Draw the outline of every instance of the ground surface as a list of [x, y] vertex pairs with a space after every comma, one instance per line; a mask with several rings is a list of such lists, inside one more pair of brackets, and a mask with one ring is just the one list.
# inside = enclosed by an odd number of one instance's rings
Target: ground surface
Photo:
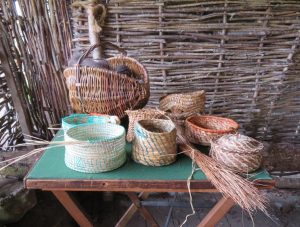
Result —
[[[259, 212], [255, 214], [253, 218], [254, 222], [254, 226], [271, 227], [275, 226], [296, 227], [300, 226], [300, 191], [295, 190], [291, 191], [284, 190], [273, 190], [268, 192], [271, 201], [270, 206], [270, 210], [273, 216], [273, 221]], [[77, 225], [52, 194], [48, 192], [37, 191], [38, 203], [31, 211], [26, 214], [22, 220], [14, 224], [6, 225], [9, 227], [26, 227], [30, 226], [54, 227], [75, 227]], [[92, 218], [96, 226], [108, 227], [113, 226], [122, 215], [130, 204], [126, 196], [117, 193], [113, 194], [113, 201], [103, 201], [110, 199], [109, 195], [105, 195], [102, 193], [86, 192], [84, 193], [76, 193], [75, 195], [87, 212]], [[194, 193], [193, 198], [196, 214], [189, 218], [185, 226], [193, 227], [197, 225], [221, 195], [210, 193]], [[165, 226], [165, 221], [170, 208], [164, 203], [170, 201], [174, 200], [174, 194], [158, 193], [151, 196], [148, 200], [153, 201], [154, 205], [165, 205], [163, 206], [148, 206], [150, 211], [161, 226]], [[188, 194], [184, 193], [178, 193], [174, 204], [178, 207], [174, 207], [170, 218], [169, 227], [179, 226], [184, 220], [186, 215], [191, 212], [189, 205]], [[218, 226], [238, 226], [253, 227], [252, 221], [248, 215], [243, 213], [239, 207], [234, 207]], [[135, 215], [128, 225], [136, 227], [147, 227], [147, 225], [140, 215]], [[160, 200], [166, 202], [157, 202]]]

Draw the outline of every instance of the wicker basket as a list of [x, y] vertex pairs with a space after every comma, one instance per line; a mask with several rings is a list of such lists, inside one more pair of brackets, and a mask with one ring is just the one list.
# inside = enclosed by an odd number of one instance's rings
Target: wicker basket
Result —
[[159, 108], [164, 111], [168, 113], [170, 117], [177, 119], [184, 119], [192, 115], [200, 113], [203, 113], [205, 108], [205, 91], [201, 90], [201, 91], [192, 92], [175, 94], [170, 94], [160, 98]]
[[236, 133], [239, 127], [238, 123], [231, 119], [221, 117], [206, 115], [196, 115], [190, 117], [186, 119], [185, 124], [185, 131], [186, 135], [190, 142], [203, 145], [209, 146], [212, 141], [222, 136], [222, 135]]
[[141, 120], [136, 123], [135, 128], [135, 139], [133, 145], [132, 157], [134, 161], [145, 165], [152, 166], [160, 166], [167, 165], [173, 163], [176, 159], [177, 150], [176, 149], [176, 130], [175, 126], [172, 121], [168, 120], [156, 119], [150, 120]]
[[261, 153], [263, 149], [263, 144], [256, 140], [246, 136], [237, 134], [235, 135], [227, 135], [223, 136], [215, 141], [211, 142], [211, 149], [210, 153], [212, 157], [220, 163], [228, 167], [237, 172], [242, 173], [247, 173], [252, 172], [256, 170], [261, 166], [262, 160], [262, 155]]
[[[121, 118], [125, 115], [124, 111], [128, 109], [142, 108], [147, 102], [150, 94], [149, 87], [149, 79], [146, 69], [138, 62], [132, 58], [124, 56], [126, 52], [113, 44], [105, 42], [103, 43], [91, 46], [82, 56], [75, 67], [69, 67], [64, 71], [64, 75], [69, 92], [69, 97], [71, 105], [76, 112], [81, 113], [91, 113], [91, 112], [104, 114], [115, 115]], [[97, 47], [105, 44], [108, 45], [122, 52], [123, 55], [114, 57], [107, 59], [110, 66], [110, 70], [92, 67], [80, 66], [81, 62]], [[136, 78], [130, 77], [124, 74], [120, 74], [114, 71], [117, 65], [125, 65], [132, 71]]]
[[85, 114], [72, 114], [72, 115], [62, 118], [62, 127], [65, 132], [72, 127], [79, 125], [88, 123], [92, 124], [95, 123], [99, 124], [108, 123], [119, 124], [120, 121], [119, 121], [118, 117], [114, 116], [105, 115], [97, 116]]
[[155, 110], [157, 109], [144, 108], [146, 109], [134, 110], [129, 110], [125, 111], [129, 118], [129, 124], [128, 128], [127, 137], [126, 138], [128, 142], [132, 142], [134, 139], [134, 131], [135, 123], [139, 121], [139, 120], [156, 119], [166, 119], [166, 118], [162, 112], [163, 111]]
[[81, 172], [92, 173], [104, 172], [113, 170], [121, 166], [126, 161], [125, 140], [125, 130], [122, 126], [114, 124], [87, 124], [83, 125], [78, 125], [67, 130], [65, 137], [66, 144], [65, 149], [65, 163], [68, 168]]

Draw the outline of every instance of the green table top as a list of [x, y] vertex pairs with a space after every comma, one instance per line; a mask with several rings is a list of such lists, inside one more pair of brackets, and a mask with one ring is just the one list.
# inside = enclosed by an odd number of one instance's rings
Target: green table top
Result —
[[[48, 147], [40, 159], [26, 177], [27, 180], [64, 180], [62, 179], [85, 180], [186, 180], [191, 175], [192, 160], [184, 155], [178, 155], [177, 161], [170, 165], [161, 167], [150, 167], [135, 163], [130, 157], [131, 147], [129, 143], [126, 148], [128, 153], [128, 157], [126, 163], [118, 169], [109, 172], [93, 174], [81, 173], [68, 168], [64, 162], [64, 146], [56, 147]], [[248, 176], [256, 180], [270, 180], [272, 179], [266, 170], [260, 170]], [[193, 176], [193, 180], [207, 180], [206, 176], [201, 170], [197, 170]], [[53, 141], [59, 141], [63, 140], [63, 133], [59, 132]]]

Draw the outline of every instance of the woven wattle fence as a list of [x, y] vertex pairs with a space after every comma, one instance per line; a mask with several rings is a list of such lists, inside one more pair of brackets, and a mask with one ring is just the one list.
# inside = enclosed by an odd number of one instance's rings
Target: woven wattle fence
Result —
[[[160, 0], [134, 1], [112, 0], [107, 4], [108, 14], [102, 35], [102, 40], [110, 41], [125, 48], [133, 56], [144, 64], [148, 70], [150, 77], [151, 95], [149, 105], [156, 106], [161, 96], [166, 94], [205, 89], [207, 98], [206, 105], [206, 113], [227, 116], [238, 121], [247, 134], [268, 140], [300, 143], [299, 135], [300, 123], [300, 68], [299, 64], [300, 58], [299, 52], [300, 36], [300, 1], [294, 0], [227, 1], [223, 0], [209, 1], [181, 0]], [[74, 34], [73, 43], [76, 48], [86, 48], [88, 44], [87, 22], [84, 10], [73, 12], [72, 25]], [[115, 52], [107, 51], [108, 56]]]

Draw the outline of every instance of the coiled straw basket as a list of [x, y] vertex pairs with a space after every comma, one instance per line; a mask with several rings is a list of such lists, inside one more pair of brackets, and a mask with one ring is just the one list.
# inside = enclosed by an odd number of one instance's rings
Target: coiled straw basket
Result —
[[[126, 51], [108, 42], [103, 42], [100, 44], [92, 45], [79, 59], [75, 67], [69, 67], [64, 70], [64, 75], [69, 92], [69, 97], [72, 108], [78, 113], [97, 113], [115, 115], [121, 118], [125, 116], [124, 111], [128, 109], [142, 108], [147, 102], [150, 94], [149, 87], [149, 78], [146, 70], [139, 62], [132, 58], [126, 56]], [[107, 59], [110, 66], [110, 70], [94, 67], [80, 66], [81, 62], [97, 47], [107, 45], [121, 52], [122, 55]], [[115, 70], [118, 65], [125, 65], [132, 71], [135, 76], [135, 78], [127, 76], [128, 75], [117, 73]]]
[[173, 163], [176, 159], [177, 150], [176, 147], [176, 130], [175, 126], [172, 121], [168, 120], [156, 119], [150, 120], [142, 120], [138, 121], [135, 125], [135, 139], [133, 145], [132, 157], [134, 161], [145, 165], [152, 166], [160, 166], [167, 165]]
[[66, 132], [65, 139], [66, 143], [65, 150], [65, 163], [67, 167], [80, 172], [92, 173], [96, 173], [110, 171], [120, 167], [126, 160], [125, 141], [125, 130], [122, 126], [113, 124], [83, 124], [71, 128]]
[[261, 166], [263, 145], [262, 143], [250, 137], [238, 134], [232, 135], [225, 135], [216, 140], [211, 142], [211, 146], [210, 155], [217, 161], [221, 164], [226, 166], [239, 173], [247, 173], [252, 172], [256, 170]]
[[126, 138], [128, 142], [132, 142], [134, 139], [134, 129], [136, 122], [140, 121], [139, 120], [158, 119], [166, 119], [166, 118], [163, 112], [155, 109], [145, 108], [144, 109], [134, 110], [129, 110], [125, 111], [129, 118], [129, 123], [128, 130]]
[[238, 123], [231, 119], [227, 118], [220, 117], [207, 115], [196, 115], [190, 117], [186, 119], [185, 124], [185, 130], [186, 136], [190, 142], [203, 145], [208, 146], [210, 145], [211, 141], [217, 139], [226, 134], [231, 134], [236, 133], [239, 127]]
[[184, 119], [192, 115], [200, 113], [203, 113], [205, 108], [205, 91], [201, 90], [202, 91], [189, 92], [185, 93], [171, 94], [164, 96], [160, 98], [159, 107], [161, 110], [167, 112], [168, 114], [171, 118], [180, 119]]

